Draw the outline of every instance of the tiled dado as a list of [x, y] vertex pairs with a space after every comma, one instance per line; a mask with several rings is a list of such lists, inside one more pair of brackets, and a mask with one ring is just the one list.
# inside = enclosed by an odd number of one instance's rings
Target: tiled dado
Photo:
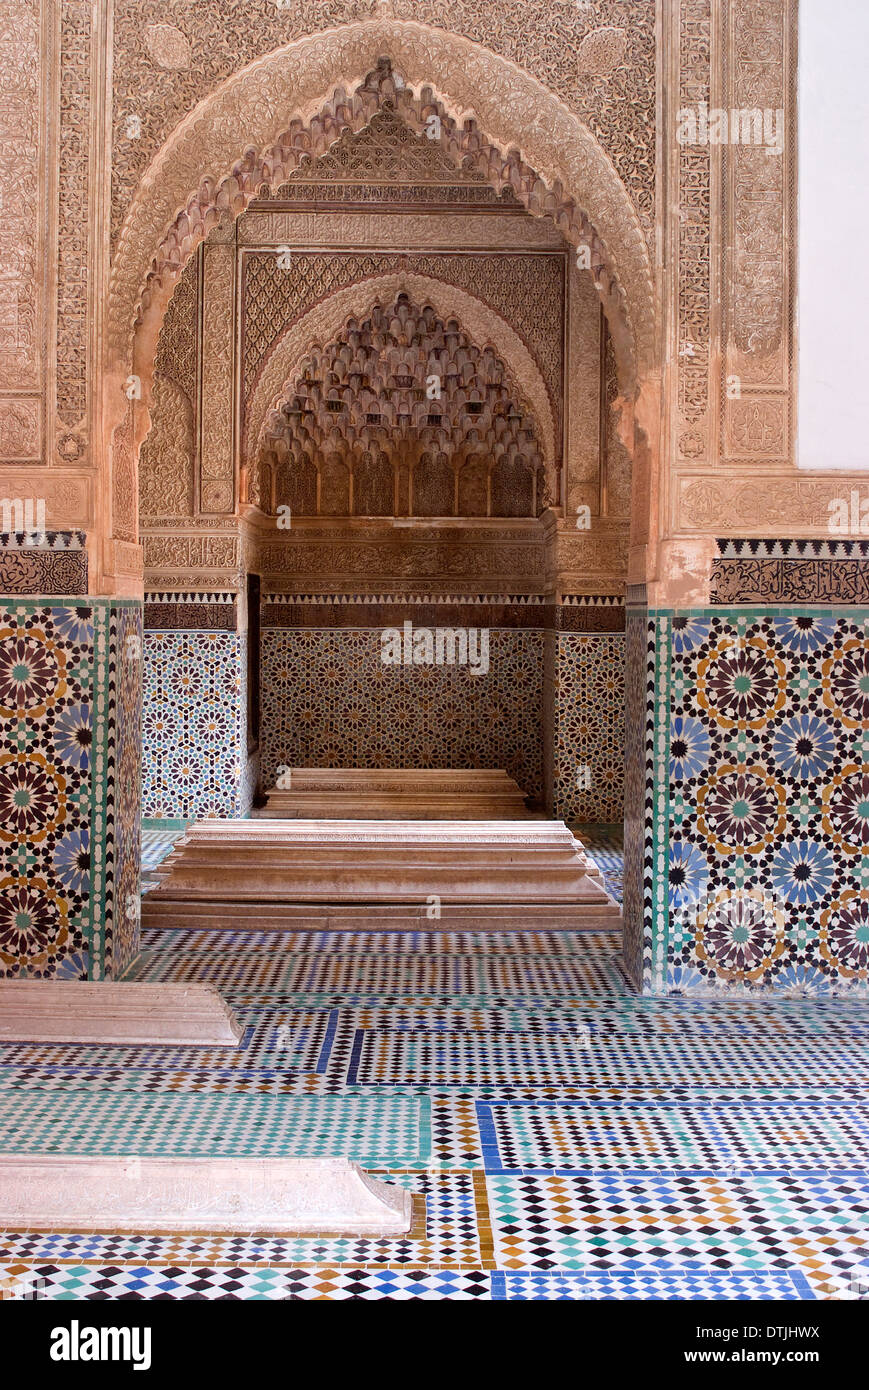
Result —
[[[404, 612], [390, 605], [390, 620], [381, 627], [288, 628], [265, 626], [262, 633], [261, 728], [264, 786], [274, 785], [278, 766], [504, 768], [533, 798], [543, 797], [543, 692], [544, 636], [542, 630], [524, 628], [490, 629], [488, 669], [475, 674], [468, 666], [387, 666], [381, 659], [383, 626], [401, 628]], [[415, 627], [458, 626], [452, 614], [425, 623], [416, 608], [409, 617]], [[462, 626], [486, 627], [480, 617]], [[267, 607], [265, 621], [272, 621]]]
[[767, 606], [632, 614], [635, 631], [629, 643], [633, 714], [646, 709], [646, 740], [632, 740], [631, 761], [643, 760], [646, 788], [641, 814], [636, 789], [632, 788], [626, 825], [626, 957], [637, 981], [650, 991], [689, 991], [717, 986], [806, 990], [819, 993], [866, 992], [869, 979], [869, 611], [857, 608]]
[[[555, 638], [554, 761], [554, 815], [565, 820], [593, 823], [616, 823], [622, 821], [624, 805], [625, 717], [625, 637], [621, 631], [599, 632], [561, 631]], [[573, 610], [563, 609], [562, 614], [572, 614]]]
[[246, 720], [247, 636], [231, 631], [201, 630], [146, 630], [144, 640], [142, 747], [143, 816], [156, 820], [188, 820], [209, 816], [230, 818], [248, 815], [252, 791], [249, 779]]
[[24, 978], [103, 978], [121, 973], [138, 948], [140, 682], [141, 660], [141, 605], [131, 601], [70, 597], [67, 601], [5, 598], [0, 612], [0, 975]]
[[[552, 791], [554, 814], [569, 819], [604, 822], [621, 820], [623, 808], [624, 603], [615, 596], [568, 596], [560, 604], [508, 595], [465, 597], [337, 596], [270, 596], [264, 601], [262, 647], [263, 782], [270, 786], [281, 764], [303, 766], [504, 767], [535, 800]], [[490, 632], [489, 671], [472, 674], [467, 668], [427, 666], [390, 667], [380, 661], [383, 628], [400, 628], [405, 620], [417, 627], [482, 627]]]

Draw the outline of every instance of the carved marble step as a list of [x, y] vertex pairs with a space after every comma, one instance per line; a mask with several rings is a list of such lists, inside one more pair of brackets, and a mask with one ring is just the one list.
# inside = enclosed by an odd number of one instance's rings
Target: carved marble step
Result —
[[143, 924], [157, 924], [161, 903], [170, 902], [193, 918], [204, 915], [237, 914], [244, 904], [263, 905], [263, 916], [282, 915], [290, 904], [326, 908], [401, 905], [415, 912], [436, 897], [441, 908], [464, 908], [463, 920], [470, 921], [479, 906], [491, 907], [493, 916], [520, 918], [529, 908], [563, 914], [575, 921], [577, 906], [589, 906], [607, 918], [619, 913], [605, 891], [600, 873], [563, 822], [492, 822], [234, 821], [208, 821], [194, 824], [162, 865], [166, 878], [143, 901]]
[[382, 1235], [407, 1233], [412, 1223], [412, 1198], [406, 1189], [374, 1179], [347, 1158], [154, 1158], [0, 1154], [0, 1229], [64, 1231], [173, 1231], [242, 1234], [325, 1234]]
[[404, 819], [367, 821], [354, 819], [344, 820], [326, 818], [281, 820], [255, 819], [224, 820], [213, 818], [194, 823], [176, 843], [171, 853], [161, 864], [161, 868], [194, 845], [202, 846], [216, 843], [327, 846], [340, 844], [344, 846], [365, 845], [395, 846], [403, 843], [481, 846], [503, 844], [520, 847], [566, 846], [582, 850], [564, 822], [553, 820], [500, 821], [444, 822], [434, 826], [426, 822]]
[[0, 1042], [35, 1042], [220, 1046], [238, 1048], [244, 1031], [226, 1002], [214, 986], [198, 984], [26, 981], [0, 981]]
[[151, 929], [363, 932], [404, 931], [506, 931], [611, 930], [621, 919], [620, 907], [612, 900], [593, 905], [585, 902], [560, 906], [530, 903], [464, 904], [440, 903], [438, 916], [432, 916], [433, 906], [424, 902], [412, 905], [374, 904], [360, 906], [318, 905], [279, 902], [233, 903], [224, 899], [187, 901], [182, 899], [152, 900], [150, 896], [142, 904], [142, 925]]
[[522, 790], [504, 770], [444, 769], [292, 769], [287, 775], [291, 786], [268, 791], [267, 805], [256, 813], [258, 817], [287, 819], [304, 818], [387, 820], [404, 818], [418, 820], [493, 820], [522, 819], [528, 815]]

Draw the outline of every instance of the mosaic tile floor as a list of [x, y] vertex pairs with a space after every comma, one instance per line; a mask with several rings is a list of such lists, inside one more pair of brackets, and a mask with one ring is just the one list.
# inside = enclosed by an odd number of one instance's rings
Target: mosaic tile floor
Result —
[[571, 824], [570, 829], [592, 853], [593, 857], [603, 876], [607, 890], [614, 899], [620, 903], [623, 901], [623, 832], [621, 826]]
[[143, 827], [141, 833], [141, 890], [144, 895], [160, 882], [156, 871], [164, 859], [168, 856], [177, 838], [183, 833], [181, 829]]
[[141, 863], [143, 873], [157, 868], [162, 861], [169, 853], [176, 839], [184, 832], [180, 829], [158, 829], [151, 827], [143, 827], [141, 834]]
[[[243, 1047], [233, 1055], [208, 1049], [0, 1046], [0, 1133], [7, 1151], [170, 1154], [347, 1154], [415, 1194], [415, 1226], [405, 1238], [297, 1238], [8, 1232], [0, 1236], [0, 1285], [22, 1287], [38, 1279], [42, 1296], [54, 1299], [794, 1300], [857, 1299], [869, 1292], [869, 1006], [851, 1001], [649, 999], [634, 996], [621, 969], [617, 934], [523, 933], [285, 934], [148, 930], [130, 978], [218, 982], [246, 1027]], [[613, 842], [592, 852], [619, 855]]]

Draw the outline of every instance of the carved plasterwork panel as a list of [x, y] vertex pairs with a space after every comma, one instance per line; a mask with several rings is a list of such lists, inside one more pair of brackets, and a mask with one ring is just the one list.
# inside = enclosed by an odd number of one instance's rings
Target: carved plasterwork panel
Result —
[[169, 377], [157, 376], [154, 383], [151, 411], [151, 428], [140, 450], [139, 469], [139, 505], [141, 519], [170, 515], [193, 515], [194, 422], [192, 405], [188, 398]]
[[[791, 453], [788, 389], [791, 367], [791, 272], [789, 246], [794, 197], [793, 180], [796, 135], [792, 96], [795, 38], [790, 0], [727, 0], [725, 62], [730, 108], [759, 113], [765, 120], [762, 142], [732, 144], [724, 150], [725, 295], [722, 334], [727, 380], [737, 379], [742, 392], [752, 394], [755, 428], [762, 417], [766, 446], [748, 452], [787, 458]], [[746, 453], [746, 400], [724, 397], [724, 456], [743, 457]], [[757, 391], [780, 391], [778, 397], [757, 397]]]
[[237, 226], [239, 244], [251, 246], [324, 246], [332, 248], [363, 246], [368, 248], [450, 250], [460, 247], [467, 251], [479, 250], [561, 249], [564, 244], [561, 233], [551, 222], [525, 215], [524, 210], [505, 215], [483, 217], [448, 211], [433, 213], [426, 211], [400, 212], [390, 208], [388, 216], [376, 211], [343, 210], [330, 207], [327, 218], [318, 212], [287, 210], [264, 211], [261, 202], [240, 216]]
[[[151, 428], [141, 447], [139, 461], [139, 502], [142, 521], [155, 517], [192, 516], [194, 501], [194, 472], [197, 377], [198, 265], [196, 256], [188, 264], [173, 294], [163, 320], [157, 349], [150, 407]], [[225, 331], [232, 332], [229, 322]]]
[[795, 0], [725, 0], [719, 7], [710, 0], [679, 0], [670, 17], [678, 47], [678, 105], [697, 114], [697, 138], [673, 145], [676, 173], [672, 186], [678, 205], [674, 351], [676, 364], [677, 457], [711, 470], [728, 461], [781, 461], [793, 459], [791, 380], [792, 330], [791, 282], [794, 235], [795, 132], [793, 103], [796, 20]]
[[0, 271], [0, 390], [39, 389], [41, 382], [39, 323], [39, 207], [40, 69], [40, 0], [0, 0], [0, 88], [3, 94], [0, 104], [0, 207], [2, 211], [3, 256]]
[[543, 576], [542, 548], [535, 544], [520, 544], [497, 540], [482, 546], [478, 538], [468, 545], [448, 540], [434, 541], [424, 538], [392, 543], [347, 538], [334, 540], [295, 540], [284, 543], [265, 543], [259, 548], [258, 561], [262, 575], [279, 577], [284, 582], [307, 583], [317, 580], [335, 583], [356, 580], [379, 587], [380, 581], [414, 580], [436, 586], [459, 578], [488, 580], [503, 585], [506, 577], [526, 582]]
[[407, 266], [412, 271], [444, 280], [485, 301], [513, 326], [531, 351], [547, 384], [557, 431], [561, 423], [560, 401], [563, 388], [564, 263], [561, 257], [542, 255], [519, 255], [508, 257], [501, 254], [471, 257], [456, 254], [448, 255], [408, 257]]
[[11, 499], [37, 496], [44, 499], [47, 524], [52, 528], [80, 527], [90, 531], [93, 517], [90, 480], [86, 477], [52, 469], [28, 467], [22, 470], [3, 467], [0, 471], [0, 496]]
[[[145, 564], [148, 569], [158, 569], [181, 568], [191, 570], [229, 570], [237, 566], [239, 541], [236, 535], [197, 534], [193, 535], [155, 535], [146, 533], [143, 538], [145, 553]], [[161, 584], [167, 581], [160, 579]]]
[[[535, 213], [552, 216], [570, 241], [590, 244], [596, 277], [617, 343], [621, 371], [633, 373], [633, 342], [644, 362], [649, 362], [655, 335], [652, 281], [648, 252], [638, 219], [612, 164], [584, 126], [538, 82], [461, 39], [418, 24], [372, 21], [297, 42], [238, 74], [211, 96], [196, 121], [183, 124], [163, 147], [141, 181], [118, 244], [109, 299], [110, 334], [117, 351], [126, 357], [136, 309], [155, 251], [179, 205], [185, 208], [158, 256], [156, 273], [142, 304], [146, 313], [164, 277], [175, 278], [188, 254], [224, 206], [232, 214], [242, 210], [263, 180], [280, 182], [272, 160], [298, 154], [285, 112], [323, 103], [327, 72], [372, 71], [386, 50], [406, 75], [403, 92], [414, 111], [424, 109], [409, 92], [432, 82], [431, 100], [440, 100], [445, 142], [458, 141], [457, 154], [482, 168], [497, 188], [511, 182], [520, 200]], [[234, 171], [218, 185], [200, 184], [203, 169]], [[257, 145], [263, 153], [239, 159], [243, 131], [249, 150]], [[459, 118], [472, 108], [478, 113], [479, 126]], [[595, 207], [595, 227], [581, 209]], [[362, 106], [359, 115], [362, 125], [372, 114]], [[332, 107], [344, 100], [336, 92]], [[526, 163], [515, 151], [521, 144]], [[451, 92], [445, 107], [442, 91]]]
[[58, 0], [60, 15], [60, 135], [58, 155], [58, 186], [56, 403], [58, 432], [57, 457], [69, 460], [74, 439], [79, 441], [79, 460], [85, 462], [87, 439], [88, 374], [87, 340], [89, 305], [89, 228], [92, 97], [91, 79], [93, 8], [89, 0]]
[[161, 23], [153, 23], [146, 26], [144, 32], [145, 49], [152, 64], [158, 68], [177, 71], [185, 71], [190, 67], [191, 57], [190, 43], [183, 31], [173, 25]]
[[234, 508], [233, 413], [233, 355], [235, 315], [234, 302], [235, 245], [208, 242], [204, 249], [202, 332], [202, 398], [200, 422], [200, 505], [203, 512], [232, 512]]
[[[436, 0], [396, 0], [379, 26], [385, 32], [400, 32], [410, 20], [427, 27], [448, 24], [449, 29], [482, 47], [482, 67], [505, 59], [541, 82], [594, 133], [629, 191], [645, 232], [650, 235], [654, 218], [655, 132], [655, 0], [592, 0], [588, 3], [549, 3], [545, 0], [504, 0], [496, 6], [477, 0], [445, 8]], [[134, 189], [155, 154], [187, 112], [238, 70], [305, 35], [363, 21], [386, 12], [371, 0], [324, 0], [316, 5], [298, 3], [277, 5], [274, 0], [249, 0], [229, 6], [221, 0], [115, 0], [113, 79], [116, 94], [113, 175], [113, 237], [117, 234]], [[126, 138], [125, 117], [138, 112], [143, 125], [138, 141]], [[406, 80], [435, 81], [436, 71], [416, 73], [402, 65]], [[337, 63], [330, 74], [353, 72], [355, 67]], [[378, 52], [390, 51], [384, 42]]]
[[730, 451], [733, 456], [780, 457], [787, 452], [786, 421], [787, 402], [782, 399], [758, 399], [752, 395], [729, 403], [729, 427]]
[[325, 153], [307, 158], [293, 171], [288, 182], [276, 190], [274, 197], [281, 201], [297, 191], [304, 193], [308, 185], [316, 185], [319, 197], [323, 187], [345, 182], [386, 185], [391, 193], [396, 184], [434, 184], [444, 190], [466, 181], [486, 189], [492, 199], [494, 194], [482, 173], [475, 170], [466, 171], [462, 181], [459, 171], [437, 142], [412, 130], [391, 104], [376, 111], [367, 125], [357, 132], [347, 127]]
[[[358, 0], [328, 0], [321, 6], [253, 0], [231, 7], [209, 0], [118, 0], [113, 191], [114, 260], [107, 331], [111, 371], [126, 374], [138, 309], [146, 358], [167, 290], [215, 221], [240, 215], [237, 239], [255, 255], [266, 246], [292, 245], [301, 259], [319, 251], [379, 260], [379, 269], [450, 279], [508, 321], [546, 384], [554, 439], [561, 441], [560, 409], [567, 391], [567, 454], [577, 469], [563, 496], [569, 508], [589, 499], [595, 485], [591, 420], [582, 376], [561, 380], [560, 342], [533, 280], [514, 288], [525, 320], [483, 288], [480, 272], [486, 257], [503, 262], [506, 242], [540, 256], [540, 238], [590, 236], [599, 261], [591, 267], [612, 323], [616, 301], [625, 309], [615, 352], [620, 378], [607, 371], [604, 443], [607, 517], [624, 521], [630, 505], [628, 442], [651, 458], [660, 440], [677, 470], [653, 485], [651, 469], [635, 468], [635, 509], [649, 525], [648, 566], [659, 534], [723, 525], [705, 478], [729, 464], [738, 499], [755, 463], [770, 486], [739, 525], [749, 533], [772, 526], [764, 507], [787, 533], [827, 528], [829, 494], [817, 480], [784, 478], [793, 447], [791, 286], [793, 148], [778, 156], [745, 145], [676, 147], [670, 129], [660, 154], [672, 218], [658, 224], [657, 256], [649, 255], [657, 196], [654, 145], [654, 3], [509, 0], [497, 8], [471, 0], [457, 13], [425, 0], [373, 7]], [[678, 0], [658, 8], [664, 111], [696, 104], [789, 109], [796, 25], [793, 0]], [[76, 451], [85, 406], [87, 268], [74, 257], [94, 194], [86, 172], [96, 146], [88, 101], [90, 12], [83, 0], [58, 0], [63, 50], [60, 187], [60, 265], [71, 248], [57, 377], [64, 450]], [[231, 514], [232, 391], [213, 394], [225, 418], [206, 413], [214, 438], [203, 441], [202, 506]], [[256, 328], [245, 345], [245, 389], [255, 389], [277, 339]], [[383, 216], [372, 210], [389, 178], [397, 178], [408, 210]], [[656, 401], [643, 417], [633, 386], [645, 384], [647, 405], [664, 368], [668, 374], [660, 433]], [[426, 108], [444, 119], [442, 141], [423, 144], [420, 121]], [[290, 205], [330, 190], [337, 201], [329, 217]], [[661, 348], [665, 318], [653, 281], [652, 261], [665, 266], [667, 354]], [[130, 492], [123, 428], [114, 510]], [[570, 335], [591, 355], [591, 324], [571, 320]], [[28, 432], [23, 418], [9, 416], [7, 435], [19, 445]], [[640, 371], [624, 373], [631, 339], [639, 345]], [[126, 138], [126, 116], [142, 116], [141, 139]], [[105, 417], [116, 427], [120, 394], [113, 387]], [[424, 212], [432, 189], [452, 212]], [[725, 382], [735, 374], [743, 389], [735, 400], [725, 394]], [[316, 287], [316, 305], [346, 282]], [[511, 209], [508, 189], [535, 220]], [[438, 259], [456, 261], [455, 275], [444, 276]], [[274, 280], [263, 293], [277, 317]], [[174, 516], [185, 515], [180, 496], [170, 498]], [[242, 461], [250, 441], [242, 418]], [[377, 66], [388, 53], [395, 71]]]
[[569, 279], [569, 356], [567, 366], [568, 445], [565, 465], [567, 514], [574, 514], [579, 506], [590, 506], [595, 513], [599, 510], [600, 448], [600, 348], [601, 316], [599, 302], [588, 272], [579, 270], [571, 260]]
[[[268, 351], [287, 325], [324, 296], [345, 286], [393, 271], [404, 270], [418, 297], [424, 280], [430, 282], [432, 294], [435, 281], [447, 282], [465, 292], [461, 299], [468, 310], [470, 296], [491, 306], [532, 353], [548, 390], [549, 404], [539, 418], [552, 421], [551, 440], [560, 432], [560, 396], [563, 366], [563, 259], [557, 256], [465, 256], [461, 254], [414, 254], [378, 256], [365, 252], [313, 256], [297, 253], [285, 271], [276, 256], [245, 256], [245, 317], [243, 357], [243, 378], [247, 399]], [[470, 311], [480, 321], [479, 309]]]
[[779, 474], [765, 476], [760, 488], [756, 472], [751, 471], [745, 476], [730, 476], [726, 479], [686, 475], [678, 479], [677, 527], [685, 531], [723, 535], [738, 530], [740, 534], [757, 536], [818, 534], [828, 536], [832, 502], [848, 496], [855, 475], [843, 475], [809, 479]]
[[122, 423], [115, 429], [113, 439], [113, 465], [112, 492], [113, 536], [123, 542], [135, 544], [137, 540], [138, 520], [137, 465], [135, 437], [136, 426], [133, 405], [128, 403]]
[[[709, 457], [710, 336], [712, 295], [711, 272], [712, 218], [711, 177], [711, 146], [695, 143], [677, 147], [678, 255], [676, 349], [678, 356], [678, 448], [682, 458]], [[711, 0], [678, 0], [675, 16], [679, 57], [678, 78], [678, 108], [696, 108], [701, 103], [709, 104], [711, 91], [712, 53]]]
[[276, 341], [293, 322], [337, 290], [379, 274], [397, 270], [401, 260], [397, 254], [386, 257], [353, 251], [329, 255], [294, 252], [287, 267], [277, 254], [246, 254], [243, 261], [242, 313], [243, 317], [242, 390], [244, 399], [249, 402], [252, 390], [265, 359]]
[[611, 341], [607, 335], [604, 357], [603, 398], [604, 422], [604, 447], [605, 455], [603, 464], [605, 480], [606, 515], [614, 519], [629, 520], [631, 513], [632, 483], [632, 460], [619, 431], [620, 416], [623, 405], [619, 396], [615, 360]]
[[192, 403], [195, 399], [197, 388], [197, 330], [199, 287], [199, 268], [195, 257], [189, 261], [181, 278], [176, 287], [163, 318], [155, 360], [155, 374], [170, 378]]
[[290, 323], [326, 295], [347, 285], [401, 269], [411, 276], [448, 283], [465, 292], [464, 303], [470, 297], [488, 304], [509, 324], [534, 357], [550, 397], [545, 416], [553, 421], [553, 434], [559, 433], [563, 362], [563, 257], [547, 255], [482, 255], [410, 253], [390, 256], [336, 252], [330, 256], [295, 253], [288, 268], [282, 268], [278, 256], [253, 254], [245, 256], [243, 383], [248, 400], [256, 376], [274, 342]]
[[601, 591], [594, 586], [604, 585], [603, 592], [617, 592], [624, 580], [627, 569], [628, 533], [627, 525], [615, 523], [601, 524], [589, 532], [577, 532], [559, 531], [553, 558], [558, 583], [563, 590], [574, 592]]

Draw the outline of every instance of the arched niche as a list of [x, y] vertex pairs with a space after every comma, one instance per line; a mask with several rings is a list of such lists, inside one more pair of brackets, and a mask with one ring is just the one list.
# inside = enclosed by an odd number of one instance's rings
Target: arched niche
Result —
[[[411, 21], [373, 19], [295, 41], [236, 72], [188, 114], [165, 143], [142, 178], [124, 221], [110, 274], [105, 316], [103, 390], [106, 478], [112, 499], [112, 535], [128, 539], [136, 535], [136, 470], [138, 450], [147, 430], [154, 355], [162, 316], [177, 279], [196, 244], [223, 216], [237, 216], [272, 177], [279, 184], [285, 171], [269, 164], [275, 150], [291, 148], [282, 137], [308, 129], [309, 152], [330, 139], [328, 113], [350, 93], [360, 97], [353, 119], [363, 124], [371, 115], [364, 108], [367, 77], [383, 71], [384, 54], [403, 80], [398, 87], [389, 75], [390, 100], [400, 99], [404, 117], [437, 115], [457, 153], [480, 166], [496, 189], [510, 183], [518, 199], [534, 214], [551, 218], [571, 243], [589, 245], [596, 283], [612, 334], [625, 409], [622, 416], [626, 440], [646, 478], [637, 493], [648, 500], [648, 511], [639, 521], [637, 540], [650, 539], [656, 490], [660, 379], [656, 290], [647, 247], [633, 204], [608, 157], [587, 127], [549, 90], [517, 65], [460, 36]], [[356, 74], [360, 77], [335, 89], [336, 74]], [[132, 375], [138, 394], [131, 399], [126, 386]]]

